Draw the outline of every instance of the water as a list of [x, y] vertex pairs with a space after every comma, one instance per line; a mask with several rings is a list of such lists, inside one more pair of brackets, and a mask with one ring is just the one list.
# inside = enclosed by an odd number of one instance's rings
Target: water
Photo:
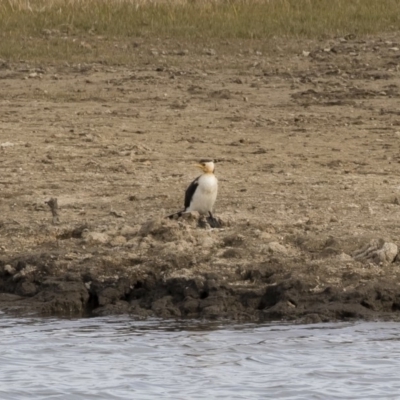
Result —
[[0, 314], [0, 399], [60, 399], [64, 400], [83, 399], [308, 399], [400, 399], [399, 369], [400, 365], [400, 323], [350, 323], [303, 325], [237, 325], [216, 323], [148, 321], [140, 322], [124, 317], [69, 320], [31, 318], [22, 320]]

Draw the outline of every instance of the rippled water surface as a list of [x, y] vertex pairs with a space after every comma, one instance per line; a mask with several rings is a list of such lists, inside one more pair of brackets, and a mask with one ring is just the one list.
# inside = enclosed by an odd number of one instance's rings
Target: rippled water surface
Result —
[[400, 399], [400, 323], [376, 323], [297, 325], [227, 325], [217, 323], [148, 321], [140, 322], [124, 317], [70, 320], [52, 319], [18, 319], [0, 314], [0, 399], [167, 399]]

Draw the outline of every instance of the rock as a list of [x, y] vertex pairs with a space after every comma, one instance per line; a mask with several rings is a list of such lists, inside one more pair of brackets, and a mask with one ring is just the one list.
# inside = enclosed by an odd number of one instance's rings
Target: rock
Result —
[[121, 291], [116, 288], [112, 287], [105, 287], [98, 295], [98, 301], [100, 306], [104, 306], [111, 303], [115, 303], [118, 299], [119, 300], [122, 295]]
[[139, 247], [140, 242], [141, 242], [140, 238], [135, 237], [133, 238], [128, 241], [127, 240], [126, 247], [129, 248], [134, 248]]
[[288, 253], [288, 251], [285, 246], [284, 246], [277, 242], [271, 242], [266, 246], [265, 250], [270, 253], [273, 254], [278, 254], [287, 255]]
[[10, 275], [14, 275], [16, 273], [16, 269], [10, 265], [8, 264], [4, 266], [4, 272], [8, 273]]
[[389, 264], [393, 262], [398, 253], [398, 246], [393, 243], [388, 242], [384, 243], [383, 247], [376, 252], [375, 261], [378, 261], [387, 264]]
[[41, 74], [36, 73], [38, 72], [33, 72], [29, 74], [28, 73], [28, 78], [30, 79], [34, 79], [41, 78]]
[[0, 302], [15, 302], [20, 300], [23, 298], [20, 296], [15, 294], [5, 293], [0, 293]]
[[45, 314], [72, 315], [82, 315], [89, 299], [89, 294], [83, 282], [66, 282], [61, 279], [49, 278], [42, 282], [39, 293], [36, 294], [32, 299], [41, 303], [40, 312]]
[[110, 212], [110, 215], [112, 215], [118, 218], [123, 218], [126, 214], [126, 212], [122, 211], [113, 210], [113, 208]]
[[272, 234], [268, 232], [260, 232], [259, 237], [262, 240], [266, 241], [271, 240], [272, 236]]
[[15, 144], [11, 142], [3, 142], [5, 143], [1, 143], [0, 146], [1, 149], [5, 149], [6, 148], [15, 146]]
[[353, 258], [356, 260], [370, 260], [378, 264], [389, 264], [393, 262], [396, 257], [398, 253], [398, 247], [395, 243], [386, 242], [382, 239], [373, 239], [366, 245], [360, 249], [353, 253]]
[[17, 287], [16, 292], [17, 294], [25, 297], [29, 297], [34, 296], [37, 292], [37, 287], [33, 282], [25, 281], [21, 281]]
[[199, 300], [197, 299], [192, 298], [188, 297], [190, 298], [186, 298], [182, 307], [185, 314], [193, 314], [197, 312], [199, 308]]
[[206, 249], [210, 249], [214, 246], [215, 242], [215, 240], [211, 237], [203, 237], [205, 238], [198, 239], [198, 244], [199, 242], [200, 246]]
[[232, 247], [237, 247], [242, 246], [245, 242], [245, 236], [241, 234], [238, 234], [234, 233], [224, 237], [223, 242], [225, 246]]
[[267, 308], [262, 311], [263, 317], [267, 319], [268, 320], [279, 320], [283, 318], [288, 315], [293, 314], [295, 311], [297, 309], [289, 305], [287, 301], [280, 301], [270, 307]]
[[132, 226], [126, 225], [121, 228], [120, 233], [121, 235], [127, 237], [125, 238], [130, 239], [138, 234], [139, 228], [138, 226]]
[[153, 302], [151, 308], [154, 313], [158, 316], [164, 318], [176, 317], [180, 317], [181, 315], [181, 311], [177, 307], [173, 305], [172, 300], [172, 296], [165, 296]]
[[110, 241], [110, 237], [105, 233], [97, 232], [87, 232], [86, 234], [85, 232], [84, 238], [85, 242], [92, 243], [105, 244], [109, 242]]
[[122, 246], [125, 244], [126, 244], [127, 240], [124, 236], [117, 236], [111, 240], [110, 244], [115, 247]]
[[349, 255], [343, 252], [339, 254], [338, 253], [337, 258], [338, 260], [346, 262], [353, 261], [353, 258]]
[[29, 275], [34, 273], [37, 269], [37, 267], [36, 266], [27, 264], [26, 266], [14, 275], [13, 276], [13, 280], [16, 281], [17, 281]]
[[222, 89], [220, 90], [216, 90], [212, 91], [209, 93], [209, 97], [217, 99], [231, 99], [232, 95], [229, 89]]
[[203, 48], [203, 54], [207, 55], [212, 56], [216, 55], [216, 51], [213, 49], [209, 48], [205, 48], [204, 50]]
[[221, 255], [221, 257], [229, 259], [241, 258], [242, 254], [243, 254], [243, 250], [234, 248], [227, 248]]
[[187, 55], [189, 54], [189, 50], [185, 49], [180, 50], [176, 51], [176, 53], [174, 54], [182, 56]]
[[106, 316], [110, 315], [127, 314], [131, 312], [132, 308], [128, 302], [121, 300], [119, 300], [112, 304], [110, 303], [104, 306], [101, 306], [97, 308], [92, 312], [94, 316]]
[[218, 305], [212, 305], [202, 309], [202, 317], [205, 318], [210, 319], [214, 319], [221, 318], [222, 310], [222, 306]]

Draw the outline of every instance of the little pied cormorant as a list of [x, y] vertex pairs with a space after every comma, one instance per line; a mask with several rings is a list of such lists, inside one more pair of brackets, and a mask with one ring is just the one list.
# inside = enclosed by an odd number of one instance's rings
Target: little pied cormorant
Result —
[[218, 188], [218, 181], [214, 174], [215, 166], [213, 161], [209, 160], [200, 160], [200, 162], [194, 165], [202, 170], [203, 174], [194, 179], [185, 191], [184, 210], [167, 216], [171, 219], [176, 215], [179, 216], [187, 212], [197, 211], [202, 215], [206, 215], [208, 214], [212, 221], [216, 221], [212, 213], [213, 206], [216, 200]]

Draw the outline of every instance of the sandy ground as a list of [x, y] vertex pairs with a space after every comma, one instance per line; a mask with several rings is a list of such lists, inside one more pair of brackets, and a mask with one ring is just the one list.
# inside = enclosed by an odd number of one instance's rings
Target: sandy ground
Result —
[[[18, 307], [41, 312], [78, 315], [126, 312], [139, 316], [230, 318], [249, 320], [286, 319], [313, 321], [353, 318], [398, 318], [400, 306], [399, 265], [396, 257], [400, 231], [400, 72], [400, 35], [364, 39], [349, 37], [326, 41], [288, 43], [288, 48], [298, 47], [298, 52], [286, 52], [284, 44], [271, 54], [260, 53], [257, 43], [222, 44], [214, 50], [167, 43], [149, 46], [143, 41], [128, 49], [138, 54], [137, 63], [131, 66], [111, 66], [98, 63], [33, 65], [0, 61], [0, 305], [3, 310]], [[199, 174], [191, 165], [203, 157], [216, 159], [220, 189], [214, 213], [224, 222], [221, 230], [198, 226], [195, 216], [172, 222], [162, 217], [182, 208], [185, 187]], [[57, 197], [60, 223], [53, 224], [50, 209], [44, 202]]]

